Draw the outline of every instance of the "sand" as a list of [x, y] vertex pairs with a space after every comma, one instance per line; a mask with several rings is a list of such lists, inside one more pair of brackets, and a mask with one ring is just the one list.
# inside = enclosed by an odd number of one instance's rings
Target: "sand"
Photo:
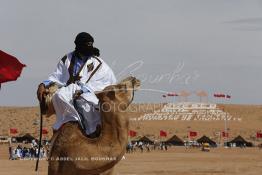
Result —
[[[196, 139], [202, 136], [202, 135], [206, 135], [218, 142], [219, 140], [218, 136], [214, 133], [220, 132], [224, 130], [224, 121], [183, 121], [179, 120], [175, 121], [171, 120], [161, 121], [141, 121], [137, 122], [131, 121], [130, 124], [130, 129], [137, 131], [137, 135], [142, 135], [152, 136], [152, 138], [159, 139], [159, 131], [164, 130], [168, 133], [167, 138], [175, 134], [181, 138], [186, 139], [189, 128], [194, 131], [198, 131], [198, 135]], [[239, 135], [242, 135], [247, 141], [256, 142], [255, 136], [257, 131], [262, 130], [262, 105], [219, 105], [220, 108], [225, 108], [225, 111], [229, 112], [233, 117], [241, 118], [241, 121], [227, 121], [228, 128], [230, 128], [229, 139], [230, 140]], [[17, 128], [19, 133], [14, 136], [21, 136], [29, 132], [32, 136], [39, 138], [39, 125], [35, 125], [39, 119], [39, 111], [38, 107], [0, 107], [0, 135], [9, 135], [9, 128]], [[150, 113], [157, 109], [161, 108], [161, 104], [132, 104], [127, 115], [130, 119], [134, 118], [138, 118], [146, 113]], [[51, 116], [50, 118], [44, 118], [44, 128], [47, 128], [49, 132], [48, 135], [43, 136], [50, 139], [52, 135], [52, 125], [55, 121], [55, 116]], [[133, 110], [138, 109], [138, 105], [141, 110]]]
[[[152, 175], [156, 174], [167, 175], [218, 175], [237, 175], [244, 174], [249, 175], [262, 174], [262, 151], [256, 147], [243, 149], [239, 148], [234, 148], [226, 149], [221, 147], [212, 149], [210, 152], [202, 152], [198, 149], [186, 149], [183, 147], [175, 147], [165, 151], [156, 151], [148, 153], [142, 153], [126, 154], [125, 159], [120, 162], [116, 167], [116, 173], [120, 175]], [[219, 141], [215, 133], [224, 129], [224, 121], [142, 121], [138, 122], [130, 121], [131, 129], [137, 131], [137, 135], [146, 135], [152, 138], [159, 139], [159, 130], [163, 130], [167, 131], [168, 136], [161, 139], [165, 140], [175, 134], [185, 140], [189, 129], [199, 132], [195, 140], [205, 134], [214, 140]], [[262, 142], [262, 140], [256, 140], [255, 135], [258, 130], [262, 130], [262, 105], [220, 105], [233, 116], [241, 117], [242, 121], [229, 121], [228, 126], [230, 129], [230, 134], [229, 141], [238, 135], [242, 135], [247, 140], [257, 144]], [[0, 135], [5, 136], [9, 136], [9, 128], [13, 127], [18, 129], [18, 135], [29, 133], [38, 138], [38, 125], [35, 124], [39, 117], [38, 107], [0, 107]], [[24, 160], [8, 161], [8, 149], [7, 145], [0, 144], [0, 175], [16, 175], [25, 174], [29, 175], [34, 174], [35, 161]], [[131, 112], [127, 112], [128, 118], [137, 118], [143, 115], [155, 111], [147, 104], [142, 104], [144, 111]], [[48, 129], [50, 133], [44, 137], [51, 138], [52, 134], [51, 127], [55, 120], [54, 116], [44, 120], [44, 127]], [[47, 174], [47, 161], [40, 161], [40, 174]], [[138, 105], [132, 105], [130, 109], [135, 109]], [[161, 105], [157, 105], [155, 109], [159, 109]]]
[[[166, 175], [231, 175], [258, 175], [262, 173], [262, 151], [257, 148], [248, 148], [244, 149], [238, 148], [232, 148], [228, 149], [224, 148], [215, 148], [208, 152], [203, 152], [198, 149], [186, 149], [183, 147], [174, 147], [166, 151], [153, 151], [149, 153], [140, 153], [126, 154], [124, 159], [117, 165], [115, 170], [117, 175], [159, 175], [157, 174]], [[0, 175], [19, 175], [24, 174], [31, 175], [35, 174], [34, 169], [35, 165], [35, 161], [25, 160], [7, 160], [1, 156], [5, 153], [2, 146], [0, 153]], [[39, 171], [41, 175], [47, 174], [47, 162], [43, 159], [40, 163]]]

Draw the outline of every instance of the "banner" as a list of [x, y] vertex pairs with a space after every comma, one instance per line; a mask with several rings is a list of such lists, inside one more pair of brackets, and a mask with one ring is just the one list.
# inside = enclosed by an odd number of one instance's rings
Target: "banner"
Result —
[[17, 80], [17, 79], [20, 75], [22, 70], [26, 65], [23, 64], [18, 61], [18, 59], [13, 56], [10, 55], [0, 50], [0, 84], [5, 82]]

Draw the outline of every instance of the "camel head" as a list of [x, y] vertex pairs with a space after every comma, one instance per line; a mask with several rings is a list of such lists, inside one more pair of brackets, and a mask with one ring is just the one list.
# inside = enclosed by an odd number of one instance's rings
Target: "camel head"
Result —
[[48, 117], [49, 117], [53, 115], [54, 113], [55, 115], [55, 110], [52, 103], [52, 98], [55, 93], [59, 88], [57, 84], [55, 83], [53, 83], [47, 87], [46, 90], [47, 95], [44, 98], [44, 106], [45, 104], [44, 110], [45, 108], [44, 112], [47, 118]]
[[133, 101], [134, 95], [134, 91], [138, 90], [140, 86], [140, 80], [139, 80], [134, 77], [131, 76], [124, 79], [117, 84], [115, 85], [111, 85], [105, 88], [103, 91], [96, 94], [99, 100], [102, 111], [113, 112], [117, 112], [124, 111], [129, 105]]

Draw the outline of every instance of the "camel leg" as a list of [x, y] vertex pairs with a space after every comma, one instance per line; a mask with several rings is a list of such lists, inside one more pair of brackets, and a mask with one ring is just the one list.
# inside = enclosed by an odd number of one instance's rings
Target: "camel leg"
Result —
[[101, 175], [115, 175], [114, 171], [114, 167], [100, 174]]
[[50, 162], [49, 161], [48, 170], [48, 175], [58, 175], [58, 171], [59, 163], [54, 161]]

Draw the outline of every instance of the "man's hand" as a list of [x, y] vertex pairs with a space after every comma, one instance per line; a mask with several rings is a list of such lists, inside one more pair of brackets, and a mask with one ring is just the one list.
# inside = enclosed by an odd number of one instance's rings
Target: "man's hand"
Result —
[[73, 99], [75, 99], [79, 97], [83, 92], [82, 90], [76, 90], [73, 96]]
[[37, 97], [40, 103], [41, 102], [42, 102], [44, 95], [46, 95], [46, 89], [44, 84], [42, 82], [38, 87], [37, 93]]

